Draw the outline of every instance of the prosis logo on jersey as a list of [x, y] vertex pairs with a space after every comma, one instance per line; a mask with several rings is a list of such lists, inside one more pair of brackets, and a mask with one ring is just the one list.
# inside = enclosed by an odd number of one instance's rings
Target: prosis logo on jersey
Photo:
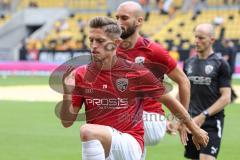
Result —
[[193, 82], [193, 84], [208, 85], [212, 84], [211, 83], [211, 78], [209, 77], [195, 76], [188, 76], [189, 80]]
[[114, 108], [118, 109], [119, 108], [123, 108], [128, 107], [128, 98], [104, 98], [100, 99], [98, 98], [94, 98], [92, 99], [88, 98], [87, 100], [86, 98], [86, 103], [89, 105], [95, 105], [101, 107], [110, 108]]

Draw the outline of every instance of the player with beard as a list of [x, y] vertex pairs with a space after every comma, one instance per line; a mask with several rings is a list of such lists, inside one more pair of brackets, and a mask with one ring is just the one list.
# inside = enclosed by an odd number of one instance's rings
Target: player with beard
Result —
[[162, 84], [149, 70], [144, 67], [116, 56], [116, 47], [121, 41], [120, 37], [121, 31], [120, 27], [115, 20], [105, 17], [97, 17], [90, 20], [89, 40], [93, 61], [87, 65], [78, 67], [74, 70], [70, 68], [63, 76], [63, 90], [64, 88], [63, 102], [61, 106], [60, 115], [61, 121], [64, 127], [70, 127], [76, 119], [83, 103], [85, 104], [86, 123], [80, 127], [80, 136], [82, 143], [82, 160], [116, 160], [140, 160], [144, 146], [143, 134], [144, 134], [142, 117], [143, 111], [142, 98], [146, 96], [154, 97], [163, 103], [189, 127], [193, 134], [193, 140], [197, 148], [200, 148], [200, 144], [206, 146], [208, 142], [208, 137], [206, 132], [198, 127], [192, 120], [187, 112], [184, 108], [177, 100], [166, 93]]
[[[139, 32], [141, 27], [144, 20], [142, 7], [138, 3], [130, 1], [128, 1], [119, 5], [116, 14], [116, 18], [121, 27], [123, 31], [121, 38], [125, 41], [118, 47], [118, 56], [132, 61], [138, 63], [140, 63], [152, 71], [156, 77], [163, 80], [165, 73], [171, 79], [178, 84], [179, 96], [180, 101], [185, 108], [188, 109], [189, 102], [190, 96], [190, 85], [189, 81], [186, 76], [183, 72], [177, 65], [177, 63], [162, 46], [150, 40], [140, 36]], [[145, 133], [144, 136], [145, 145], [155, 145], [164, 137], [166, 130], [167, 123], [163, 109], [161, 103], [152, 98], [144, 98], [144, 114], [143, 116]], [[185, 127], [182, 123], [180, 128], [179, 126], [179, 131], [182, 143], [186, 145], [186, 137], [187, 135]], [[161, 120], [153, 121], [148, 118], [153, 116], [157, 117]], [[144, 154], [142, 158], [143, 160], [145, 155]], [[171, 131], [170, 127], [167, 128]]]

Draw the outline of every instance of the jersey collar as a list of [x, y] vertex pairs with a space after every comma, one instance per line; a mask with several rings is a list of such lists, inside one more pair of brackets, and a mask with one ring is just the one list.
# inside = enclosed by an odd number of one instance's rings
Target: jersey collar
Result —
[[[140, 49], [140, 48], [143, 49], [152, 50], [148, 47], [153, 43], [151, 41], [145, 38], [140, 36], [137, 41], [134, 47], [130, 49], [127, 50], [131, 50]], [[126, 50], [120, 47], [119, 46], [118, 51], [126, 51]]]
[[[214, 54], [216, 53], [214, 53], [210, 54], [206, 59], [202, 59], [204, 60], [208, 59], [216, 55]], [[199, 55], [197, 55], [197, 58], [201, 60], [199, 57]]]

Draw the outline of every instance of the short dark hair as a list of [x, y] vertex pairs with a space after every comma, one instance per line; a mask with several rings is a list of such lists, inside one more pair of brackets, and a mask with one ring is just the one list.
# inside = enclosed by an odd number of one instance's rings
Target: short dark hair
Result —
[[93, 18], [92, 18], [89, 23], [89, 27], [92, 28], [103, 28], [104, 31], [107, 35], [108, 36], [113, 39], [118, 38], [120, 38], [120, 36], [122, 32], [121, 28], [115, 20], [111, 18], [107, 17], [99, 17], [101, 16]]

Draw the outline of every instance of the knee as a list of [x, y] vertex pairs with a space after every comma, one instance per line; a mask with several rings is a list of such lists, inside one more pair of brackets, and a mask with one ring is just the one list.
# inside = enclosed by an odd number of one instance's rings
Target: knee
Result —
[[157, 144], [164, 138], [166, 131], [166, 129], [164, 127], [160, 126], [157, 124], [153, 125], [149, 126], [148, 127], [143, 129], [145, 129], [144, 137], [145, 145], [150, 146], [156, 145]]
[[152, 146], [156, 145], [161, 141], [162, 137], [158, 136], [154, 136], [156, 137], [152, 137], [147, 140], [149, 141], [146, 141], [146, 145], [148, 146]]
[[95, 138], [95, 134], [94, 129], [90, 124], [85, 124], [81, 126], [80, 129], [80, 137], [82, 141], [87, 141], [91, 140]]

